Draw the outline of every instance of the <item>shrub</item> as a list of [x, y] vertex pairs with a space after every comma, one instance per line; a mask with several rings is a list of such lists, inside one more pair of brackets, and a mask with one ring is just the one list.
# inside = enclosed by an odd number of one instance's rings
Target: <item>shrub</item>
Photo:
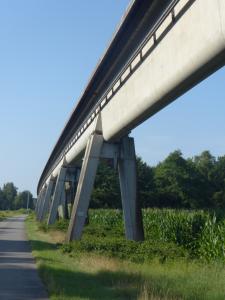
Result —
[[[89, 212], [89, 224], [85, 227], [84, 234], [81, 240], [70, 244], [63, 245], [62, 250], [66, 252], [83, 251], [91, 252], [92, 251], [110, 256], [114, 256], [140, 262], [151, 259], [156, 256], [163, 260], [169, 258], [187, 256], [187, 252], [190, 257], [204, 259], [208, 261], [213, 260], [221, 260], [225, 261], [225, 224], [224, 215], [220, 214], [219, 218], [209, 212], [201, 211], [178, 210], [166, 209], [147, 209], [143, 210], [143, 220], [146, 240], [140, 243], [128, 241], [124, 238], [124, 225], [122, 211], [110, 209], [99, 209], [95, 210], [91, 209]], [[49, 228], [57, 229], [65, 231], [68, 227], [68, 220], [61, 220]], [[46, 231], [46, 224], [40, 224], [41, 229]]]

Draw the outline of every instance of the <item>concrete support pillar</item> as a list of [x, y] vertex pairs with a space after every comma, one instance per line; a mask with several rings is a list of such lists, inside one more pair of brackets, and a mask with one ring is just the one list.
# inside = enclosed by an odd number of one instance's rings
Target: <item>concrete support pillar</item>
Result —
[[[137, 180], [136, 159], [134, 142], [134, 138], [124, 137], [119, 141], [112, 143], [103, 142], [101, 118], [100, 114], [96, 121], [95, 129], [89, 139], [86, 147], [77, 187], [68, 230], [67, 235], [67, 241], [78, 240], [81, 238], [82, 231], [86, 220], [90, 199], [100, 158], [104, 158], [113, 159], [115, 168], [118, 164], [121, 191], [126, 238], [130, 240], [141, 241], [144, 239], [144, 235], [141, 209], [137, 199]], [[79, 172], [78, 167], [62, 166], [57, 179], [49, 216], [47, 224], [49, 225], [55, 222], [57, 215], [59, 206], [61, 206], [61, 217], [65, 218], [67, 214], [67, 204], [65, 188], [65, 181], [69, 182], [74, 184]]]
[[125, 225], [125, 229], [126, 237], [129, 240], [140, 241], [144, 239], [144, 233], [143, 229], [141, 208], [138, 204], [137, 195], [137, 186], [136, 163], [136, 159], [134, 142], [133, 138], [126, 137], [121, 140], [120, 152], [121, 150], [120, 157], [118, 163], [120, 183], [122, 202]]
[[47, 225], [51, 225], [52, 224], [56, 221], [58, 210], [58, 208], [61, 202], [61, 198], [64, 188], [67, 169], [65, 166], [62, 166], [60, 170], [59, 174], [57, 178], [55, 189], [50, 209], [49, 217], [48, 218]]
[[37, 216], [41, 201], [41, 198], [43, 193], [43, 189], [42, 189], [39, 194], [37, 198], [37, 200], [35, 210], [36, 216]]
[[54, 184], [54, 180], [52, 179], [50, 179], [49, 183], [46, 190], [45, 196], [43, 200], [43, 204], [41, 208], [39, 220], [42, 221], [43, 221], [47, 214], [50, 206], [50, 203], [53, 190]]
[[96, 132], [91, 135], [91, 136], [87, 144], [84, 157], [80, 175], [77, 188], [76, 194], [72, 211], [70, 222], [67, 235], [67, 239], [68, 241], [80, 239], [85, 222], [91, 194], [93, 188], [96, 172], [100, 157], [101, 150], [103, 143], [103, 135]]
[[67, 189], [65, 192], [65, 208], [64, 215], [64, 219], [69, 219], [69, 209], [68, 202], [68, 198]]
[[41, 191], [39, 196], [39, 200], [37, 204], [37, 206], [36, 219], [39, 220], [40, 218], [40, 213], [43, 205], [43, 201], [45, 196], [46, 191], [46, 187], [44, 187]]
[[66, 196], [65, 187], [62, 191], [60, 202], [60, 204], [58, 208], [58, 213], [60, 218], [65, 219], [66, 217], [67, 212], [68, 210], [66, 200]]
[[35, 207], [35, 214], [37, 214], [39, 204], [41, 193], [41, 191], [37, 197], [37, 199]]
[[73, 167], [68, 167], [68, 170], [66, 178], [65, 200], [65, 206], [64, 217], [65, 219], [69, 219], [71, 215], [73, 205], [76, 192], [76, 189], [79, 177], [80, 171], [80, 166], [71, 166]]
[[[66, 199], [68, 207], [68, 218], [70, 218], [72, 213], [72, 209], [74, 202], [75, 197], [78, 183], [79, 177], [80, 176], [75, 176], [74, 174], [74, 176], [69, 182], [69, 188], [66, 192]], [[80, 175], [80, 171], [79, 169], [76, 173], [76, 175], [79, 173]]]

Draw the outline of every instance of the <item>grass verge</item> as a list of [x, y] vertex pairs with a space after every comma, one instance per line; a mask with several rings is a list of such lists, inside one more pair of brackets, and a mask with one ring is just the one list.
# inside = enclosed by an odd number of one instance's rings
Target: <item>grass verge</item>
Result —
[[23, 209], [19, 209], [21, 210], [0, 210], [0, 221], [1, 221], [9, 217], [10, 217], [22, 214], [27, 213], [27, 211]]
[[56, 300], [89, 299], [93, 300], [102, 299], [148, 299], [152, 300], [175, 299], [208, 300], [221, 299], [225, 300], [225, 269], [223, 264], [205, 264], [183, 258], [169, 259], [165, 261], [156, 256], [156, 257], [143, 263], [136, 263], [134, 262], [107, 256], [95, 251], [90, 252], [80, 249], [70, 252], [63, 251], [64, 249], [59, 243], [64, 239], [64, 232], [54, 229], [45, 232], [39, 228], [33, 217], [29, 216], [26, 222], [27, 233], [32, 245], [33, 253], [37, 261], [39, 272], [49, 292], [50, 298]]

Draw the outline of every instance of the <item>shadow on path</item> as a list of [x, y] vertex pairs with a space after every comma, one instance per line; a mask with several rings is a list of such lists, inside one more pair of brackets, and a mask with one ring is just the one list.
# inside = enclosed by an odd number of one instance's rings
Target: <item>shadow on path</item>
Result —
[[3, 239], [5, 240], [0, 240], [0, 252], [29, 252], [31, 251], [30, 244], [28, 241], [14, 240], [7, 240]]
[[44, 287], [38, 275], [34, 258], [32, 257], [31, 250], [31, 246], [26, 237], [24, 225], [25, 216], [18, 216], [20, 217], [9, 218], [2, 222], [0, 222], [0, 300], [47, 300], [48, 298]]

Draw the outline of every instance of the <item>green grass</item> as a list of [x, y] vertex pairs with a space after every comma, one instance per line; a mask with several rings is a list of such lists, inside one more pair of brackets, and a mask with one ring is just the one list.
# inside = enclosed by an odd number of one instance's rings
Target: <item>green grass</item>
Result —
[[[113, 255], [118, 249], [107, 254], [108, 248], [106, 250], [98, 249], [93, 250], [93, 244], [98, 243], [102, 240], [109, 241], [109, 233], [113, 234], [113, 229], [98, 231], [99, 222], [94, 223], [90, 215], [90, 224], [86, 227], [82, 241], [89, 239], [90, 251], [85, 246], [84, 248], [74, 247], [74, 243], [62, 246], [57, 242], [63, 239], [66, 226], [66, 222], [60, 222], [49, 230], [44, 226], [39, 226], [30, 215], [27, 220], [26, 224], [28, 235], [32, 245], [33, 253], [36, 258], [40, 274], [49, 292], [50, 298], [55, 300], [88, 299], [94, 300], [101, 299], [151, 299], [155, 300], [170, 299], [212, 300], [217, 299], [225, 300], [225, 269], [223, 263], [205, 263], [190, 259], [185, 256], [179, 256], [183, 251], [173, 242], [166, 251], [168, 259], [161, 259], [165, 257], [159, 254], [162, 244], [151, 242], [151, 247], [149, 253], [154, 252], [142, 263], [135, 263], [129, 255], [127, 260], [123, 256], [121, 260]], [[117, 231], [117, 236], [112, 239], [120, 239], [122, 245], [124, 245], [121, 236], [123, 232]], [[125, 249], [125, 253], [132, 248], [129, 244]], [[177, 253], [175, 255], [171, 249], [176, 249]], [[111, 241], [111, 247], [115, 243]]]

